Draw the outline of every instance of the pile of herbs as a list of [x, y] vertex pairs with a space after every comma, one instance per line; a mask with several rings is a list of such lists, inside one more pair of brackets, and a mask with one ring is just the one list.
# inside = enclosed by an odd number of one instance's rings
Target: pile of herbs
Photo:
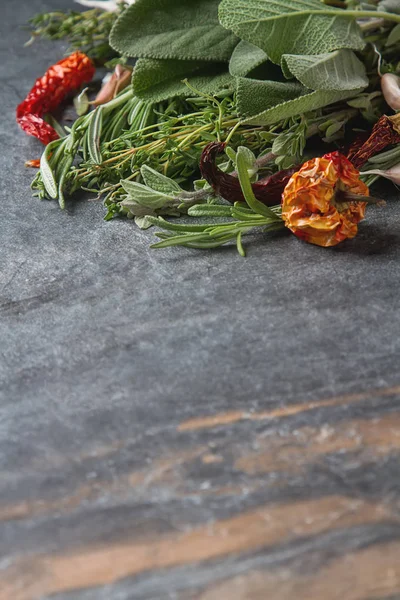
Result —
[[[33, 35], [67, 39], [96, 59], [135, 64], [131, 85], [110, 101], [78, 117], [71, 128], [60, 129], [61, 137], [47, 146], [32, 187], [38, 197], [57, 199], [63, 208], [66, 197], [85, 189], [104, 199], [108, 219], [118, 216], [133, 218], [143, 229], [155, 224], [162, 228], [157, 246], [180, 245], [203, 248], [217, 246], [235, 240], [240, 254], [244, 254], [241, 237], [256, 227], [271, 229], [282, 226], [278, 206], [272, 209], [259, 204], [251, 192], [251, 182], [263, 175], [300, 164], [317, 153], [343, 148], [372, 126], [388, 109], [380, 90], [380, 74], [398, 71], [400, 51], [400, 10], [398, 0], [342, 0], [137, 0], [132, 6], [120, 5], [117, 12], [88, 11], [84, 13], [41, 15], [32, 22]], [[237, 173], [247, 204], [230, 205], [218, 196], [207, 182], [199, 178], [198, 165], [203, 148], [211, 141], [226, 142], [226, 154], [219, 165], [223, 171]], [[372, 158], [366, 169], [388, 169], [400, 161], [400, 146]], [[364, 177], [369, 185], [377, 176]], [[92, 29], [81, 25], [90, 20]]]

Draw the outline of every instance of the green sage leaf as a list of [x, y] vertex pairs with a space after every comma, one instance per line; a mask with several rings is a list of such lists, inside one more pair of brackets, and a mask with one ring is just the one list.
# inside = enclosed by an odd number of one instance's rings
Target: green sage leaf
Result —
[[397, 24], [390, 32], [387, 38], [386, 43], [385, 45], [388, 47], [394, 45], [400, 41], [400, 24]]
[[145, 93], [149, 93], [150, 90], [160, 90], [166, 82], [173, 80], [179, 82], [200, 69], [208, 66], [205, 61], [182, 60], [172, 59], [168, 60], [164, 59], [150, 59], [142, 58], [137, 61], [133, 74], [132, 81], [134, 94], [138, 97]]
[[368, 86], [369, 82], [364, 65], [351, 50], [346, 49], [342, 49], [334, 52], [316, 55], [298, 55], [286, 54], [282, 56], [282, 69], [286, 76], [293, 76], [297, 79], [306, 87], [312, 90], [349, 90], [360, 89]]
[[[265, 110], [260, 111], [261, 103], [260, 98], [252, 97], [248, 92], [242, 97], [247, 99], [239, 102], [240, 92], [243, 88], [245, 83], [241, 83], [241, 87], [238, 91], [238, 104], [244, 106], [249, 113], [253, 112], [253, 115], [246, 116], [242, 119], [243, 123], [258, 125], [270, 125], [288, 118], [300, 115], [357, 95], [362, 90], [350, 90], [336, 91], [320, 90], [309, 92], [304, 87], [302, 94], [297, 97], [287, 101], [279, 103], [274, 106], [267, 106]], [[268, 99], [265, 99], [265, 105], [269, 104]], [[256, 110], [259, 110], [259, 114], [255, 114]]]
[[247, 78], [237, 78], [237, 105], [239, 114], [244, 117], [256, 115], [268, 109], [281, 104], [289, 100], [295, 99], [303, 95], [307, 94], [308, 90], [298, 82], [291, 82], [264, 81]]
[[173, 194], [171, 195], [178, 194], [183, 191], [181, 187], [172, 179], [156, 171], [147, 165], [143, 165], [141, 168], [141, 174], [147, 186], [156, 191], [166, 195]]
[[135, 223], [140, 229], [145, 230], [153, 226], [153, 224], [150, 219], [148, 215], [143, 215], [145, 216], [136, 216], [134, 217]]
[[235, 35], [223, 28], [218, 22], [218, 6], [219, 0], [138, 0], [123, 12], [114, 25], [110, 35], [110, 45], [121, 54], [141, 58], [193, 60], [218, 61], [228, 61], [232, 52], [238, 41]]
[[263, 50], [252, 44], [242, 39], [234, 49], [230, 60], [229, 67], [230, 74], [233, 76], [244, 77], [255, 68], [268, 60], [268, 56]]
[[342, 48], [361, 50], [365, 44], [354, 16], [350, 17], [346, 15], [344, 10], [339, 10], [323, 4], [318, 0], [249, 0], [222, 0], [219, 7], [220, 22], [225, 27], [231, 30], [242, 39], [254, 44], [264, 50], [272, 62], [279, 64], [282, 56], [286, 54], [300, 54], [309, 55], [325, 53]]
[[122, 180], [121, 185], [128, 194], [128, 198], [122, 201], [120, 205], [130, 209], [137, 205], [148, 207], [154, 210], [169, 206], [174, 203], [177, 195], [170, 193], [164, 193], [157, 191], [137, 182], [128, 180]]
[[[186, 74], [189, 82], [200, 94], [212, 95], [224, 90], [233, 91], [236, 86], [235, 79], [229, 74], [226, 64], [217, 63], [206, 66], [202, 63], [193, 63], [193, 61], [174, 61], [141, 59], [137, 62], [139, 71], [136, 80], [133, 76], [133, 86], [138, 97], [146, 101], [154, 103], [177, 97], [193, 96], [193, 91], [184, 83], [185, 73], [181, 73], [178, 63], [182, 62], [193, 70]], [[169, 76], [162, 80], [158, 74], [165, 68], [169, 72]]]

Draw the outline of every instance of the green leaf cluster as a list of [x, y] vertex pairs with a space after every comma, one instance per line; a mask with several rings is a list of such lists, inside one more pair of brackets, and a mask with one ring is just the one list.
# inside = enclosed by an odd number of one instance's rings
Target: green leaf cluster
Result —
[[[339, 10], [315, 0], [138, 0], [117, 19], [110, 36], [110, 44], [121, 54], [138, 59], [132, 80], [133, 90], [137, 97], [150, 102], [158, 102], [178, 96], [189, 96], [194, 88], [198, 94], [214, 95], [224, 91], [236, 91], [237, 109], [244, 122], [259, 125], [267, 125], [353, 97], [368, 86], [369, 81], [363, 64], [353, 51], [361, 51], [365, 43], [353, 11]], [[190, 87], [185, 84], [188, 79]]]

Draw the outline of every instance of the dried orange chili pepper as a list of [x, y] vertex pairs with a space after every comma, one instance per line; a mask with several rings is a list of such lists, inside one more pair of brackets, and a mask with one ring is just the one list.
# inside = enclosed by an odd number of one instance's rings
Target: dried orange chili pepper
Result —
[[348, 238], [353, 238], [357, 232], [357, 226], [364, 216], [370, 189], [359, 179], [359, 173], [347, 158], [338, 152], [332, 152], [320, 158], [315, 158], [303, 164], [299, 171], [293, 175], [286, 186], [282, 195], [282, 216], [286, 226], [298, 237], [308, 242], [324, 247], [333, 246]]
[[16, 115], [19, 126], [29, 135], [36, 137], [46, 145], [59, 137], [54, 128], [43, 120], [43, 116], [57, 108], [69, 93], [80, 88], [82, 84], [91, 80], [95, 72], [95, 68], [91, 60], [84, 53], [76, 52], [61, 60], [49, 68], [43, 76], [37, 80], [26, 98], [17, 108]]

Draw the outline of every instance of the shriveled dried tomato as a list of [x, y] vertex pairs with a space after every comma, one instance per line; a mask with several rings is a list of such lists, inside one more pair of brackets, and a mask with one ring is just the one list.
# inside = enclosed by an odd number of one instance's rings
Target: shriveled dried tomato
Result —
[[[246, 202], [238, 178], [223, 172], [216, 164], [216, 157], [224, 151], [225, 143], [219, 142], [211, 142], [203, 150], [200, 162], [200, 168], [202, 176], [213, 188], [216, 194], [232, 203], [236, 202]], [[280, 204], [283, 190], [293, 173], [301, 167], [297, 166], [292, 168], [283, 170], [267, 177], [263, 178], [252, 184], [253, 193], [257, 199], [264, 204], [270, 206]]]
[[84, 53], [76, 52], [50, 67], [42, 77], [38, 78], [25, 100], [17, 106], [16, 116], [18, 125], [29, 135], [36, 137], [46, 145], [59, 137], [54, 128], [43, 120], [43, 116], [57, 108], [67, 95], [80, 88], [82, 84], [89, 82], [94, 76], [95, 68], [91, 60]]
[[369, 194], [369, 189], [359, 178], [359, 173], [347, 158], [338, 152], [332, 152], [319, 158], [315, 158], [303, 164], [300, 170], [292, 176], [285, 188], [282, 197], [282, 216], [286, 226], [298, 237], [308, 242], [325, 247], [336, 245], [347, 238], [353, 238], [357, 232], [357, 226], [364, 216], [367, 203], [365, 199]]

